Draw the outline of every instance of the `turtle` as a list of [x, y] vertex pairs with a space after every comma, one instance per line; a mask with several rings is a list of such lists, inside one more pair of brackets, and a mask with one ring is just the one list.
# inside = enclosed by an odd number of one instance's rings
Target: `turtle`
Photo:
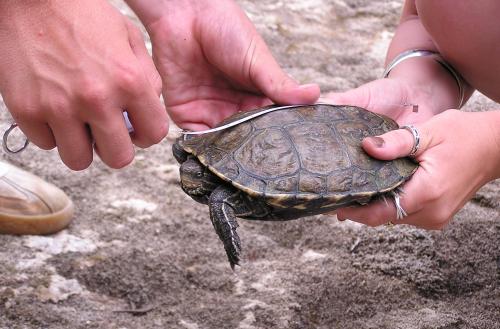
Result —
[[238, 226], [236, 218], [277, 221], [296, 219], [307, 216], [331, 212], [339, 208], [354, 205], [364, 205], [375, 199], [395, 192], [416, 170], [419, 165], [410, 158], [402, 158], [390, 161], [378, 160], [369, 156], [361, 147], [363, 137], [378, 135], [399, 128], [397, 123], [389, 118], [356, 106], [321, 104], [279, 107], [274, 105], [246, 112], [239, 112], [220, 123], [221, 130], [213, 129], [203, 134], [185, 134], [176, 139], [172, 147], [173, 155], [180, 164], [180, 184], [184, 192], [197, 202], [208, 205], [210, 218], [217, 234], [223, 243], [231, 269], [240, 264], [241, 242], [236, 230]]

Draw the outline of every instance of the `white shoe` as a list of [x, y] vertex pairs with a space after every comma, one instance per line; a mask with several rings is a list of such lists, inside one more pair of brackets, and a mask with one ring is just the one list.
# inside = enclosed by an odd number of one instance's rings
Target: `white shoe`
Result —
[[34, 235], [50, 234], [61, 230], [69, 224], [72, 218], [74, 210], [73, 204], [69, 197], [60, 189], [36, 176], [0, 160], [0, 234], [6, 234], [23, 235], [27, 234]]

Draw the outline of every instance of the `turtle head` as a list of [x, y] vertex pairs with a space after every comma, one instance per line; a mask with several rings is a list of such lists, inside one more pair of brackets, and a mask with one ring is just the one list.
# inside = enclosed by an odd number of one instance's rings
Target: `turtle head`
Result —
[[180, 170], [180, 177], [183, 190], [195, 200], [202, 203], [207, 203], [210, 195], [215, 188], [220, 185], [220, 183], [215, 175], [213, 174], [193, 156], [189, 156], [181, 165]]

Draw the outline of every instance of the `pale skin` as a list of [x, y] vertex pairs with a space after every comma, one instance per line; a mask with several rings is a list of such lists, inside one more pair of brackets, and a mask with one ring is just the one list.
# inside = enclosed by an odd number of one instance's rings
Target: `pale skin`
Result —
[[[203, 129], [238, 111], [258, 107], [272, 102], [287, 103], [308, 103], [316, 101], [319, 96], [319, 87], [315, 85], [301, 85], [285, 73], [274, 59], [266, 45], [244, 13], [232, 0], [181, 0], [177, 1], [133, 0], [128, 1], [147, 29], [153, 44], [153, 61], [147, 52], [140, 33], [131, 23], [105, 0], [74, 1], [70, 0], [6, 0], [0, 2], [0, 42], [2, 49], [0, 60], [0, 92], [14, 119], [30, 141], [44, 149], [57, 148], [63, 162], [71, 169], [80, 170], [87, 168], [93, 160], [93, 146], [104, 163], [113, 168], [120, 168], [130, 163], [134, 156], [134, 144], [140, 147], [147, 147], [161, 141], [168, 133], [168, 119], [165, 107], [171, 117], [180, 127], [188, 129]], [[135, 131], [129, 135], [121, 113], [126, 110]], [[165, 106], [159, 100], [161, 90], [165, 98]]]
[[[137, 29], [104, 0], [75, 1], [63, 0], [0, 1], [0, 42], [3, 46], [0, 62], [0, 92], [14, 118], [31, 141], [45, 150], [57, 147], [64, 163], [74, 170], [84, 169], [91, 163], [93, 142], [102, 160], [112, 168], [120, 168], [132, 161], [134, 154], [133, 144], [143, 147], [159, 142], [168, 132], [167, 113], [157, 97], [162, 89], [168, 113], [179, 126], [189, 129], [201, 129], [212, 126], [232, 113], [270, 103], [312, 103], [320, 96], [317, 85], [299, 85], [282, 70], [249, 20], [232, 0], [185, 0], [173, 1], [151, 0], [128, 0], [129, 4], [140, 17], [152, 39], [154, 64], [148, 55]], [[388, 79], [377, 80], [345, 93], [328, 95], [334, 102], [359, 105], [392, 117], [401, 124], [414, 123], [423, 138], [416, 158], [421, 167], [404, 188], [402, 204], [409, 216], [397, 222], [394, 206], [380, 202], [364, 207], [338, 210], [339, 220], [348, 218], [374, 226], [392, 221], [430, 229], [442, 229], [480, 186], [500, 176], [500, 110], [477, 113], [463, 113], [452, 109], [458, 107], [458, 90], [452, 77], [433, 60], [419, 58], [409, 60], [395, 68]], [[475, 88], [496, 101], [500, 101], [500, 26], [496, 23], [500, 7], [498, 0], [474, 2], [408, 0], [401, 21], [388, 53], [387, 62], [404, 50], [417, 48], [439, 51], [467, 80], [467, 98]], [[379, 137], [365, 140], [362, 145], [374, 158], [391, 159], [407, 155], [413, 146], [413, 137], [405, 130], [398, 130]], [[410, 102], [420, 105], [418, 114], [393, 106], [381, 107], [372, 104], [398, 104]], [[135, 132], [129, 136], [122, 117], [122, 110], [128, 110]]]
[[[390, 221], [397, 224], [408, 224], [427, 229], [442, 229], [475, 193], [484, 184], [500, 177], [500, 110], [494, 108], [490, 111], [470, 113], [455, 110], [458, 105], [458, 89], [456, 83], [449, 73], [433, 60], [428, 58], [414, 58], [399, 64], [390, 74], [389, 78], [377, 80], [345, 93], [327, 95], [332, 101], [359, 105], [394, 118], [400, 124], [414, 124], [421, 136], [421, 145], [415, 157], [421, 167], [403, 187], [401, 204], [409, 215], [398, 222], [394, 204], [379, 201], [366, 206], [342, 209], [337, 212], [339, 220], [349, 219], [372, 226], [382, 225]], [[495, 101], [500, 102], [500, 26], [498, 22], [500, 2], [493, 0], [477, 2], [446, 0], [439, 1], [425, 0], [406, 0], [400, 24], [387, 54], [387, 62], [403, 51], [410, 49], [425, 49], [437, 51], [460, 72], [466, 81], [468, 98], [475, 88]], [[415, 141], [409, 131], [400, 129], [374, 138], [368, 138], [363, 141], [363, 148], [374, 157], [388, 160], [409, 155]], [[411, 103], [420, 105], [418, 114], [395, 106], [380, 107], [381, 103], [397, 104]]]
[[[11, 114], [29, 140], [43, 149], [50, 149], [57, 146], [62, 161], [70, 168], [77, 170], [86, 168], [92, 160], [93, 153], [92, 144], [94, 138], [96, 148], [103, 161], [111, 167], [118, 168], [130, 162], [134, 153], [132, 142], [143, 147], [159, 142], [167, 132], [167, 117], [159, 98], [161, 81], [138, 30], [106, 1], [93, 0], [83, 1], [0, 1], [0, 43], [2, 47], [2, 55], [0, 59], [0, 91]], [[128, 111], [136, 131], [133, 136], [129, 136], [122, 115], [124, 108]]]
[[315, 102], [319, 96], [319, 87], [314, 84], [300, 85], [283, 71], [274, 58], [263, 40], [245, 14], [233, 0], [184, 0], [174, 1], [152, 0], [128, 0], [127, 2], [138, 15], [148, 31], [153, 43], [153, 57], [163, 81], [163, 95], [166, 101], [167, 110], [174, 121], [183, 128], [194, 130], [206, 129], [215, 125], [228, 116], [240, 110], [254, 109], [273, 102], [282, 104], [305, 103]]

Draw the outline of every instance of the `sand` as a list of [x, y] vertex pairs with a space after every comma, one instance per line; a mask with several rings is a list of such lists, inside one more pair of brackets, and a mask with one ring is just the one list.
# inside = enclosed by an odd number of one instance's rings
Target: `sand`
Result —
[[[156, 146], [138, 151], [134, 162], [123, 170], [110, 170], [97, 160], [84, 172], [72, 172], [61, 163], [56, 151], [42, 151], [32, 145], [18, 156], [1, 155], [3, 159], [53, 182], [69, 194], [76, 205], [75, 219], [67, 230], [52, 236], [0, 236], [0, 328], [182, 328], [186, 329], [219, 328], [255, 329], [260, 328], [399, 328], [403, 329], [446, 328], [500, 328], [500, 181], [495, 181], [482, 188], [443, 232], [430, 232], [406, 226], [371, 228], [348, 222], [340, 222], [333, 216], [318, 216], [287, 222], [255, 222], [240, 220], [239, 233], [243, 240], [244, 262], [233, 274], [229, 267], [222, 247], [211, 226], [207, 208], [194, 202], [182, 192], [178, 183], [178, 166], [171, 154], [172, 135]], [[302, 83], [318, 82], [324, 92], [351, 88], [381, 76], [385, 52], [398, 19], [402, 1], [334, 0], [294, 0], [290, 1], [240, 0], [241, 4], [258, 28], [283, 67]], [[476, 93], [465, 110], [476, 111], [494, 107], [494, 103]], [[1, 102], [1, 131], [7, 127], [10, 119]], [[125, 13], [131, 14], [121, 2], [114, 1]]]

